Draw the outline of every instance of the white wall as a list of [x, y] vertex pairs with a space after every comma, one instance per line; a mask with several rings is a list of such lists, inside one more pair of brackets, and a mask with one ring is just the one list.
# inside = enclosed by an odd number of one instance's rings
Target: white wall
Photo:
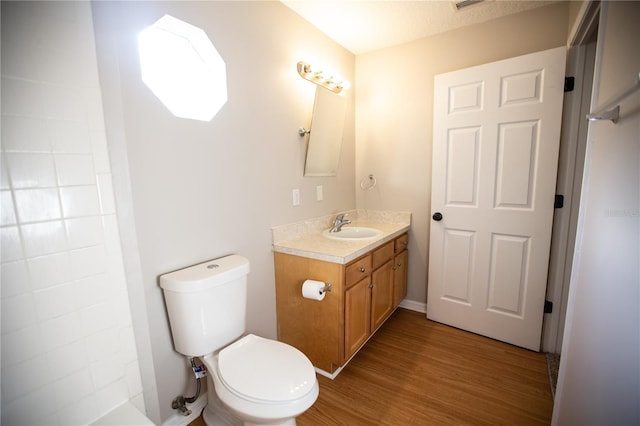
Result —
[[426, 305], [429, 231], [431, 217], [430, 207], [431, 177], [433, 78], [437, 74], [565, 45], [567, 35], [568, 4], [561, 3], [517, 14], [394, 47], [358, 56], [356, 60], [356, 185], [370, 174], [374, 174], [378, 183], [375, 189], [367, 191], [356, 190], [357, 208], [387, 210], [406, 210], [412, 212], [412, 227], [410, 234], [409, 278], [407, 300]]
[[[308, 127], [313, 104], [315, 86], [297, 76], [296, 65], [301, 59], [354, 80], [354, 57], [279, 2], [95, 2], [93, 6], [101, 81], [116, 190], [129, 283], [143, 289], [143, 301], [133, 306], [133, 315], [146, 308], [152, 348], [154, 371], [161, 417], [164, 421], [174, 413], [170, 403], [177, 395], [194, 393], [194, 381], [184, 358], [174, 351], [158, 275], [233, 252], [247, 257], [251, 263], [248, 300], [248, 330], [263, 336], [276, 337], [275, 291], [270, 227], [355, 208], [354, 181], [354, 94], [349, 90], [345, 134], [338, 176], [334, 178], [303, 178], [305, 145], [297, 133], [299, 127]], [[165, 14], [169, 14], [204, 29], [226, 63], [228, 82], [228, 102], [210, 123], [174, 118], [141, 81], [137, 55], [136, 34]], [[293, 187], [301, 190], [301, 206], [293, 207], [290, 199]], [[315, 201], [316, 185], [324, 186], [324, 201]]]
[[[640, 423], [640, 134], [640, 93], [636, 94], [621, 103], [621, 120], [616, 124], [604, 121], [590, 124], [577, 237], [556, 399], [554, 407], [553, 425], [631, 425]], [[634, 2], [603, 2], [598, 39], [593, 106], [600, 105], [630, 87], [637, 81], [640, 64], [638, 45], [640, 38], [640, 3]]]
[[86, 424], [130, 398], [143, 411], [142, 390], [119, 239], [96, 59], [90, 5], [86, 2], [2, 2], [2, 137], [1, 192], [2, 367], [2, 424], [14, 425], [59, 424]]

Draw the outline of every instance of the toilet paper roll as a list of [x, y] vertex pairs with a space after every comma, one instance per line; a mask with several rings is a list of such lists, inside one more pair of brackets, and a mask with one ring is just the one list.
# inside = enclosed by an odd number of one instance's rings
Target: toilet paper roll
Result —
[[324, 282], [308, 279], [309, 280], [305, 280], [302, 286], [302, 297], [313, 300], [322, 301], [327, 293], [323, 289], [326, 287]]

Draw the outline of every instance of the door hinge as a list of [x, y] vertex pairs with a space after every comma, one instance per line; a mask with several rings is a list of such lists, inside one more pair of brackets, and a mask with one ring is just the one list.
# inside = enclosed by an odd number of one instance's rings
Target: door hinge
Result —
[[547, 300], [545, 300], [544, 307], [544, 313], [552, 313], [553, 309], [553, 304], [551, 301]]
[[567, 77], [565, 77], [564, 84], [564, 92], [571, 92], [574, 90], [575, 82], [575, 77], [571, 76]]
[[556, 193], [554, 203], [554, 208], [559, 209], [559, 208], [563, 208], [564, 204], [564, 196]]

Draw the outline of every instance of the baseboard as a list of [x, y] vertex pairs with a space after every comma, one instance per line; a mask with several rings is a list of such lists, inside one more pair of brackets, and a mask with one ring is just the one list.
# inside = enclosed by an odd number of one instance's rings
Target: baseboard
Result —
[[[345, 366], [343, 366], [338, 368], [332, 373], [330, 373], [317, 367], [314, 367], [315, 371], [319, 374], [332, 380], [334, 380], [344, 367]], [[346, 367], [346, 362], [345, 365]]]
[[419, 312], [426, 314], [427, 310], [426, 309], [427, 305], [424, 303], [414, 301], [406, 299], [403, 299], [399, 305], [399, 307]]
[[205, 407], [207, 403], [207, 392], [201, 393], [197, 400], [191, 404], [186, 404], [187, 408], [192, 411], [187, 417], [176, 412], [173, 416], [170, 417], [161, 425], [166, 426], [186, 426], [193, 421], [199, 417]]

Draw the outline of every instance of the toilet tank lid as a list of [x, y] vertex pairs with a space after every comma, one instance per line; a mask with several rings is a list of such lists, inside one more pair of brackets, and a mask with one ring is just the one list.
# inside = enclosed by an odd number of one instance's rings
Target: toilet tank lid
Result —
[[223, 257], [211, 260], [195, 265], [165, 274], [160, 276], [160, 286], [166, 291], [170, 291], [184, 293], [188, 293], [200, 291], [222, 284], [232, 281], [249, 273], [249, 261], [245, 258], [239, 255], [230, 255]]

